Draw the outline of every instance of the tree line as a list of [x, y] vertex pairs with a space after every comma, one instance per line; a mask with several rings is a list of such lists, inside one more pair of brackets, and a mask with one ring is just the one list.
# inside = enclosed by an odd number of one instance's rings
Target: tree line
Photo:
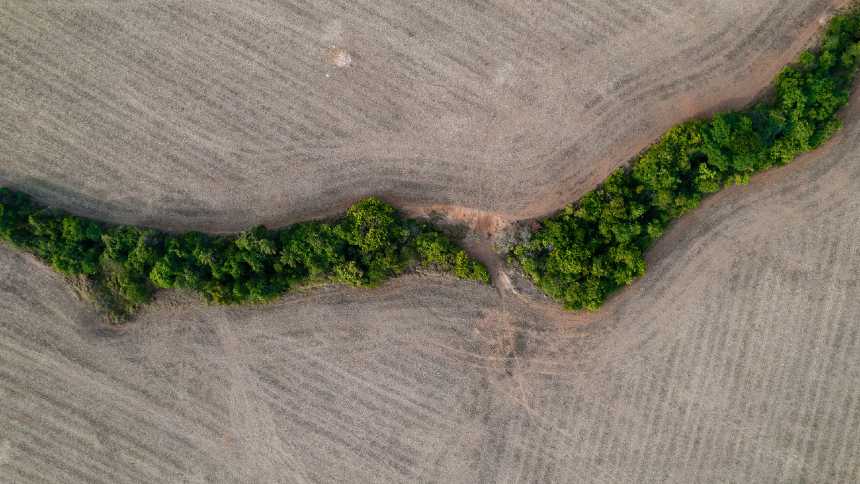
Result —
[[662, 234], [670, 222], [697, 206], [705, 196], [729, 185], [746, 183], [752, 174], [788, 163], [800, 154], [817, 148], [842, 127], [836, 112], [848, 102], [860, 55], [860, 11], [856, 8], [832, 19], [817, 50], [804, 52], [796, 64], [785, 68], [776, 79], [773, 95], [746, 110], [719, 114], [710, 119], [689, 121], [673, 128], [627, 167], [616, 170], [600, 186], [554, 216], [543, 221], [528, 240], [513, 247], [508, 260], [518, 263], [539, 288], [568, 308], [593, 310], [599, 307], [612, 292], [630, 283], [646, 271], [644, 253]]
[[178, 234], [131, 226], [107, 224], [47, 208], [33, 201], [27, 194], [0, 187], [0, 238], [34, 254], [67, 276], [82, 276], [88, 280], [99, 302], [118, 320], [129, 316], [141, 305], [150, 301], [158, 288], [183, 288], [198, 291], [209, 301], [222, 304], [257, 303], [269, 301], [296, 287], [316, 282], [345, 283], [357, 286], [375, 286], [387, 279], [417, 266], [451, 272], [459, 278], [489, 283], [488, 270], [437, 229], [425, 222], [402, 217], [392, 206], [374, 197], [364, 199], [351, 206], [342, 218], [329, 222], [315, 221], [300, 223], [278, 230], [268, 230], [263, 225], [230, 237], [193, 232]]

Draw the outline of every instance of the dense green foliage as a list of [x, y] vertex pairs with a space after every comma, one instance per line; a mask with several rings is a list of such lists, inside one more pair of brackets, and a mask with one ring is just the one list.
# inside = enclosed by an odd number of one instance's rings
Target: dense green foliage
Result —
[[362, 286], [372, 286], [417, 264], [455, 273], [459, 278], [490, 282], [487, 270], [429, 224], [400, 217], [393, 207], [375, 198], [367, 198], [350, 207], [345, 217], [333, 222], [308, 222], [273, 231], [258, 227], [235, 236], [214, 236], [196, 232], [173, 234], [129, 226], [111, 226], [41, 207], [24, 194], [0, 187], [0, 238], [32, 252], [64, 274], [89, 278], [103, 303], [118, 316], [128, 315], [139, 305], [149, 301], [156, 288], [185, 288], [199, 291], [210, 301], [226, 304], [269, 301], [294, 287], [312, 282], [339, 282]]
[[599, 187], [560, 213], [542, 222], [542, 227], [527, 241], [513, 248], [511, 256], [542, 290], [571, 309], [597, 309], [611, 292], [630, 283], [645, 272], [644, 253], [663, 232], [671, 221], [697, 206], [704, 196], [730, 184], [745, 183], [753, 173], [788, 163], [801, 153], [814, 149], [831, 137], [841, 126], [836, 114], [848, 101], [860, 54], [860, 13], [856, 10], [832, 19], [818, 52], [805, 51], [796, 65], [784, 69], [776, 80], [774, 96], [745, 111], [720, 114], [708, 120], [689, 121], [672, 129], [634, 161], [630, 167], [617, 170]]

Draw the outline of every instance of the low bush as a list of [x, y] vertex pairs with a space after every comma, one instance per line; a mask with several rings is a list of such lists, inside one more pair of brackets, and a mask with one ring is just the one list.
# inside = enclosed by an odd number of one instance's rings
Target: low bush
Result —
[[484, 265], [468, 256], [464, 250], [458, 248], [441, 233], [425, 225], [421, 233], [416, 239], [416, 248], [423, 265], [437, 268], [443, 271], [453, 271], [456, 276], [462, 279], [474, 280], [486, 283], [490, 281], [489, 273]]
[[704, 197], [728, 185], [747, 182], [752, 174], [790, 162], [801, 153], [815, 149], [831, 137], [842, 126], [836, 114], [848, 101], [860, 54], [860, 14], [857, 9], [832, 18], [819, 50], [804, 52], [796, 65], [785, 68], [775, 80], [774, 96], [744, 111], [719, 114], [710, 119], [690, 121], [672, 129], [626, 168], [618, 169], [599, 187], [543, 223], [527, 242], [513, 247], [510, 255], [542, 290], [571, 309], [597, 309], [614, 290], [630, 283], [645, 272], [644, 252], [659, 238], [670, 222], [697, 206]]
[[487, 270], [429, 224], [401, 217], [393, 207], [376, 198], [367, 198], [353, 205], [341, 219], [331, 222], [307, 222], [272, 231], [260, 226], [234, 236], [217, 236], [194, 232], [175, 234], [128, 226], [112, 226], [48, 209], [33, 202], [27, 195], [0, 187], [0, 238], [33, 253], [63, 274], [87, 277], [96, 289], [98, 298], [117, 317], [129, 316], [139, 305], [149, 302], [157, 288], [182, 288], [198, 291], [209, 301], [224, 304], [269, 301], [298, 286], [314, 282], [346, 283], [358, 286], [373, 286], [416, 265], [452, 272], [459, 278], [490, 282]]

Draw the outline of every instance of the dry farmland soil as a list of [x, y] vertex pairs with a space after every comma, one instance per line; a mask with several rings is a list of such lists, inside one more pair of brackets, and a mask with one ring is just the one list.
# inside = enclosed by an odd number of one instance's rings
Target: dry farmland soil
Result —
[[171, 292], [143, 310], [137, 321], [117, 331], [97, 327], [92, 306], [77, 299], [59, 275], [23, 253], [0, 249], [0, 482], [236, 482], [775, 482], [857, 482], [860, 473], [860, 276], [860, 190], [860, 119], [856, 99], [845, 128], [827, 150], [720, 193], [674, 227], [651, 251], [649, 273], [578, 326], [530, 308], [489, 288], [446, 278], [405, 276], [373, 291], [338, 287], [286, 298], [260, 308], [207, 306]]
[[[744, 111], [720, 113], [710, 119], [689, 121], [673, 128], [626, 167], [617, 169], [598, 187], [514, 245], [509, 260], [516, 261], [536, 285], [567, 308], [597, 310], [611, 293], [645, 273], [644, 254], [673, 220], [698, 206], [704, 197], [724, 187], [747, 182], [752, 174], [793, 161], [797, 156], [824, 145], [842, 126], [836, 113], [848, 103], [860, 57], [860, 10], [855, 9], [833, 17], [817, 49], [804, 51], [795, 65], [785, 68], [775, 80], [773, 94]], [[124, 315], [151, 298], [153, 287], [194, 289], [204, 294], [208, 300], [221, 303], [268, 302], [295, 286], [325, 280], [371, 286], [404, 270], [412, 261], [454, 272], [458, 277], [489, 282], [489, 271], [429, 225], [399, 218], [394, 207], [372, 196], [355, 203], [337, 223], [307, 223], [272, 232], [261, 226], [234, 237], [216, 237], [195, 232], [174, 236], [152, 230], [106, 224], [43, 208], [22, 193], [0, 187], [0, 239], [30, 251], [67, 276], [84, 276], [115, 312]], [[333, 54], [341, 68], [351, 64], [351, 55], [341, 50]]]
[[[537, 482], [860, 482], [860, 112], [860, 93], [841, 114], [845, 127], [821, 149], [710, 197], [671, 226], [647, 254], [648, 272], [594, 313], [565, 312], [502, 289], [435, 275], [407, 275], [372, 290], [332, 285], [256, 307], [207, 305], [184, 291], [163, 292], [127, 326], [103, 326], [93, 305], [81, 300], [58, 273], [25, 253], [0, 244], [0, 483]], [[239, 231], [260, 223], [276, 226], [339, 212], [364, 195], [379, 193], [400, 206], [454, 205], [511, 219], [543, 216], [594, 188], [614, 168], [680, 121], [718, 109], [745, 106], [812, 40], [837, 2], [810, 0], [705, 0], [426, 2], [366, 1], [278, 2], [271, 0], [137, 2], [10, 0], [0, 10], [0, 182], [79, 216], [173, 230]]]
[[[746, 105], [813, 40], [830, 13], [845, 0], [578, 0], [467, 2], [458, 0], [420, 1], [385, 0], [286, 2], [268, 0], [139, 2], [96, 0], [80, 2], [10, 0], [4, 3], [0, 19], [0, 180], [53, 206], [101, 220], [167, 229], [235, 232], [256, 225], [276, 226], [342, 212], [350, 203], [369, 195], [380, 195], [397, 206], [439, 204], [462, 206], [522, 218], [546, 215], [593, 188], [618, 166], [679, 122], [708, 112]], [[337, 67], [342, 55], [331, 48], [348, 51], [350, 64]]]

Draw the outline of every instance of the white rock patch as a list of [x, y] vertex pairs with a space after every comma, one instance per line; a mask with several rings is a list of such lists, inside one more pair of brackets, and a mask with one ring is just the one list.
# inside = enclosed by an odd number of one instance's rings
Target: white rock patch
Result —
[[346, 49], [340, 48], [332, 47], [328, 49], [326, 56], [326, 62], [331, 65], [342, 68], [350, 66], [353, 61], [352, 57]]

